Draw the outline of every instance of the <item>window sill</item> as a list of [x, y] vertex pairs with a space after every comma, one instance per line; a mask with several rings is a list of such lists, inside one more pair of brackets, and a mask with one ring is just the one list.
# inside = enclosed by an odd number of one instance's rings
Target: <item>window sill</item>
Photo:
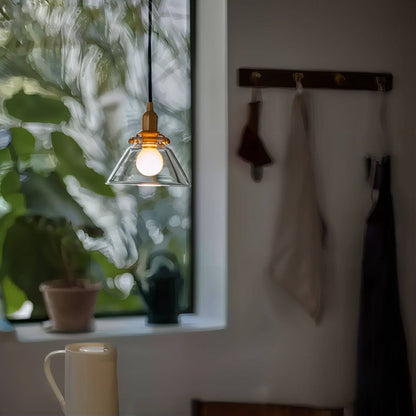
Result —
[[4, 339], [5, 341], [12, 340], [24, 343], [39, 342], [50, 342], [59, 341], [72, 342], [121, 337], [131, 337], [147, 335], [164, 334], [171, 334], [202, 331], [211, 331], [220, 330], [225, 328], [225, 323], [220, 320], [203, 318], [194, 314], [182, 314], [180, 317], [180, 323], [176, 325], [147, 325], [145, 316], [133, 317], [97, 318], [95, 321], [95, 329], [93, 332], [72, 334], [64, 333], [51, 333], [44, 330], [42, 323], [36, 323], [18, 324], [14, 326], [14, 331], [8, 332], [0, 333], [0, 342]]

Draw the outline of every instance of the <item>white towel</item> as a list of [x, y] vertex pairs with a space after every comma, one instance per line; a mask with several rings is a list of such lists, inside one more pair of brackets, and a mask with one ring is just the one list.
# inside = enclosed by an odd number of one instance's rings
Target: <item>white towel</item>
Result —
[[317, 323], [320, 319], [322, 308], [323, 258], [323, 245], [324, 231], [323, 222], [320, 214], [311, 158], [310, 143], [308, 136], [308, 124], [305, 98], [300, 90], [295, 95], [292, 107], [291, 128], [288, 139], [286, 155], [281, 171], [282, 177], [282, 184], [277, 228], [276, 243], [273, 250], [272, 271], [272, 277], [293, 296]]

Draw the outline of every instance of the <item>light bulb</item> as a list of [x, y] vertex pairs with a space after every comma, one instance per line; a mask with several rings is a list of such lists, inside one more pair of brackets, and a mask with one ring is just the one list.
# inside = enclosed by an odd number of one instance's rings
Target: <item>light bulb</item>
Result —
[[163, 157], [157, 149], [153, 148], [143, 148], [138, 154], [136, 160], [136, 167], [140, 174], [144, 176], [154, 176], [160, 173], [163, 167]]

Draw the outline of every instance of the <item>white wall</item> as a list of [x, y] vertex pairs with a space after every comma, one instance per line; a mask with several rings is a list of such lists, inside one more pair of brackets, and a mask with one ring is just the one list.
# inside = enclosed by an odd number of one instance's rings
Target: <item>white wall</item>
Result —
[[260, 134], [277, 163], [265, 169], [264, 181], [257, 185], [250, 179], [248, 165], [236, 157], [242, 128], [246, 118], [246, 105], [250, 98], [250, 90], [237, 87], [237, 68], [242, 67], [346, 70], [359, 71], [391, 71], [394, 75], [394, 91], [389, 94], [393, 161], [393, 190], [396, 206], [399, 267], [401, 291], [411, 360], [412, 375], [416, 380], [416, 330], [414, 325], [416, 282], [415, 241], [416, 188], [413, 182], [416, 172], [416, 133], [415, 110], [416, 91], [412, 79], [416, 73], [416, 2], [403, 0], [338, 1], [328, 0], [313, 2], [306, 0], [252, 1], [230, 0], [229, 5], [229, 109], [230, 171], [229, 193], [230, 209], [230, 258], [232, 297], [231, 323], [245, 347], [253, 365], [243, 398], [324, 404], [341, 404], [351, 402], [354, 396], [355, 354], [362, 245], [365, 219], [370, 207], [370, 194], [365, 179], [363, 159], [366, 153], [377, 147], [377, 109], [381, 99], [378, 93], [311, 90], [312, 119], [316, 156], [316, 167], [323, 210], [329, 226], [328, 274], [326, 285], [326, 310], [322, 324], [316, 327], [286, 294], [268, 284], [268, 266], [273, 252], [274, 230], [279, 191], [279, 174], [288, 127], [290, 105], [294, 90], [272, 89], [264, 91]]
[[[264, 92], [261, 133], [277, 163], [266, 170], [263, 182], [255, 185], [249, 177], [248, 166], [235, 156], [245, 118], [250, 91], [236, 87], [236, 70], [241, 66], [313, 69], [392, 71], [395, 77], [395, 89], [390, 95], [394, 158], [394, 193], [396, 204], [400, 278], [406, 326], [412, 361], [412, 373], [415, 379], [416, 330], [412, 318], [415, 314], [416, 273], [415, 238], [416, 199], [413, 179], [416, 175], [416, 122], [415, 113], [416, 89], [413, 85], [416, 66], [416, 3], [410, 0], [351, 0], [347, 2], [328, 0], [313, 2], [306, 0], [228, 0], [229, 147], [229, 247], [230, 287], [229, 324], [227, 330], [210, 333], [192, 333], [113, 340], [119, 350], [119, 381], [121, 414], [166, 415], [186, 415], [191, 397], [231, 400], [254, 400], [332, 405], [344, 405], [354, 397], [355, 354], [360, 262], [365, 217], [369, 207], [369, 194], [364, 179], [363, 156], [372, 146], [372, 133], [375, 129], [377, 94], [358, 92], [312, 91], [314, 128], [323, 205], [329, 224], [330, 240], [326, 311], [322, 324], [316, 327], [286, 294], [269, 284], [267, 269], [275, 236], [273, 232], [278, 194], [279, 162], [284, 146], [292, 91], [275, 89]], [[42, 375], [42, 359], [46, 352], [61, 347], [59, 343], [37, 344], [3, 343], [0, 347], [0, 415], [47, 414], [57, 413], [59, 409]], [[202, 1], [205, 7], [216, 7], [219, 14], [206, 15], [212, 31], [221, 26], [221, 0]]]

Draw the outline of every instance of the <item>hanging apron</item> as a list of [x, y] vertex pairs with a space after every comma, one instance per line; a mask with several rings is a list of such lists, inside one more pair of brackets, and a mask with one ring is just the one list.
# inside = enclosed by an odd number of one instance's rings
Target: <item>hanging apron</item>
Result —
[[380, 194], [367, 220], [362, 269], [361, 297], [357, 361], [358, 359], [356, 416], [413, 416], [412, 401], [406, 343], [401, 317], [396, 262], [396, 251], [394, 217], [392, 198], [390, 190], [390, 157], [386, 156], [376, 163], [374, 185]]

